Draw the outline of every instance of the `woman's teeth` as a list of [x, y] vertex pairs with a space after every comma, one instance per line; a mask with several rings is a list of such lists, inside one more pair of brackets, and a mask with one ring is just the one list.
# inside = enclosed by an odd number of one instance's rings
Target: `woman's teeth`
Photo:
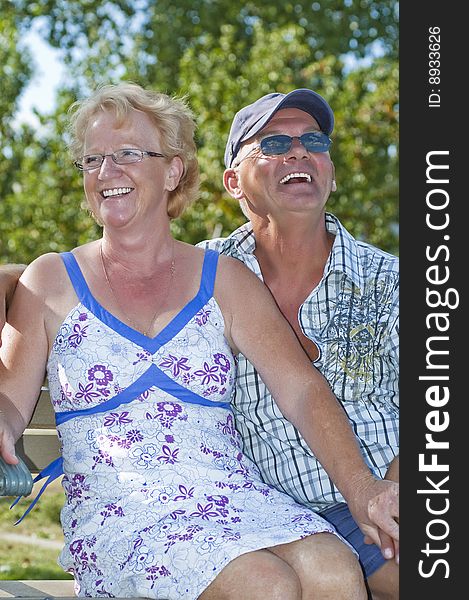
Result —
[[126, 194], [132, 191], [132, 188], [124, 187], [126, 188], [116, 188], [107, 190], [103, 190], [102, 194], [105, 198], [113, 196], [121, 195]]

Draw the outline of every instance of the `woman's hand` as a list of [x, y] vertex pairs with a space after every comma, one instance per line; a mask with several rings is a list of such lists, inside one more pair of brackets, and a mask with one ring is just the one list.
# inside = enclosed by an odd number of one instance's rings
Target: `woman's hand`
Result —
[[23, 418], [18, 410], [7, 396], [0, 392], [0, 455], [5, 461], [8, 464], [14, 465], [18, 463], [15, 450], [15, 443], [25, 429], [26, 425]]

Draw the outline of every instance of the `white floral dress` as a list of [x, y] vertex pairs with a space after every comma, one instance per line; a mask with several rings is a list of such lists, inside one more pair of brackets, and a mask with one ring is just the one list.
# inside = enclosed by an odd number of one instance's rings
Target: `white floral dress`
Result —
[[94, 299], [72, 253], [61, 254], [79, 299], [60, 327], [48, 363], [48, 378], [63, 455], [55, 469], [63, 470], [66, 501], [61, 514], [66, 543], [58, 561], [62, 567], [74, 574], [79, 595], [195, 600], [230, 561], [246, 552], [293, 541], [318, 532], [336, 532], [324, 519], [261, 481], [257, 468], [242, 452], [240, 436], [235, 430], [230, 405], [236, 374], [236, 361], [224, 336], [223, 316], [213, 295], [218, 253], [207, 249], [198, 295], [153, 339], [148, 338], [119, 321]]

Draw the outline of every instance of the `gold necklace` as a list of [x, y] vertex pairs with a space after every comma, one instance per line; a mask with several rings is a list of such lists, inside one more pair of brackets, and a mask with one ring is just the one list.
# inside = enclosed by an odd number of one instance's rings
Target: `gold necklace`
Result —
[[135, 330], [139, 331], [144, 335], [148, 337], [149, 332], [156, 319], [157, 315], [167, 299], [171, 288], [175, 272], [174, 241], [172, 242], [172, 258], [170, 266], [170, 277], [166, 292], [162, 301], [152, 317], [147, 327], [143, 329], [130, 318], [125, 310], [124, 310], [115, 293], [109, 278], [105, 264], [103, 251], [101, 242], [100, 246], [100, 258], [106, 282], [117, 305], [126, 319], [132, 326]]

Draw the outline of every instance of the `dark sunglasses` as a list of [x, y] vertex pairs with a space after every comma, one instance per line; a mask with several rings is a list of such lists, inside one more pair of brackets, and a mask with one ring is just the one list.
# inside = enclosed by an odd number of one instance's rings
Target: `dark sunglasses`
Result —
[[317, 153], [323, 153], [329, 150], [332, 141], [324, 132], [315, 131], [306, 133], [300, 136], [296, 136], [292, 137], [285, 134], [278, 134], [265, 137], [260, 143], [260, 149], [265, 156], [280, 155], [289, 152], [292, 146], [293, 140], [298, 139], [308, 152]]

